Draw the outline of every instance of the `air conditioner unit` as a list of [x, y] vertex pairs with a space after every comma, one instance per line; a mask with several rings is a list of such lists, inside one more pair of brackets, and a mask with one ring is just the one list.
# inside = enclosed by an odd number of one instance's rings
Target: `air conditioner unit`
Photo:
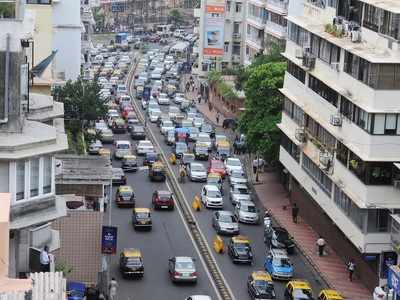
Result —
[[295, 52], [295, 57], [301, 59], [303, 58], [304, 52], [303, 54], [303, 49], [296, 49]]
[[352, 30], [350, 34], [351, 40], [354, 44], [355, 43], [361, 42], [361, 31], [357, 30]]
[[306, 136], [304, 128], [297, 128], [295, 132], [295, 138], [301, 143], [305, 143], [306, 141]]
[[338, 127], [342, 125], [342, 120], [341, 116], [337, 115], [331, 115], [330, 118], [330, 124], [334, 126], [338, 126]]
[[332, 156], [329, 152], [325, 151], [321, 151], [319, 154], [319, 162], [322, 167], [326, 170], [329, 170], [331, 168], [332, 164]]
[[337, 62], [333, 62], [335, 63], [331, 63], [330, 66], [332, 69], [338, 72], [339, 72], [339, 63]]

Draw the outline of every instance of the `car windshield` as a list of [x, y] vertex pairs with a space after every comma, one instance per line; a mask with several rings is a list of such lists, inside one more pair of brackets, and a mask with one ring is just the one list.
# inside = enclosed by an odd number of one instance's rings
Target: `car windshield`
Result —
[[213, 190], [209, 190], [207, 194], [208, 197], [217, 198], [221, 198], [221, 195], [219, 191]]
[[258, 211], [257, 210], [255, 206], [253, 205], [247, 205], [245, 204], [241, 206], [241, 210], [245, 211], [246, 212], [250, 212], [254, 213]]
[[235, 245], [235, 248], [242, 250], [250, 250], [250, 247], [248, 243], [242, 243], [241, 242], [233, 244]]
[[134, 158], [127, 158], [129, 159], [125, 159], [125, 163], [136, 163], [136, 159]]
[[160, 196], [159, 194], [159, 199], [162, 201], [169, 201], [171, 198], [171, 196], [166, 194], [161, 194]]
[[200, 172], [201, 171], [205, 171], [204, 167], [202, 166], [204, 165], [198, 164], [192, 164], [191, 166], [191, 170], [194, 171]]
[[268, 286], [268, 282], [264, 280], [255, 280], [254, 282], [254, 286], [258, 289], [265, 291], [266, 291]]
[[294, 298], [294, 299], [299, 300], [311, 300], [313, 299], [311, 295], [311, 291], [306, 289], [294, 289], [292, 294]]
[[238, 178], [245, 178], [243, 173], [240, 171], [236, 170], [231, 172], [231, 177]]
[[126, 266], [131, 267], [137, 267], [142, 265], [142, 262], [140, 258], [138, 257], [130, 257], [132, 258], [127, 258], [126, 261]]
[[248, 194], [248, 189], [245, 187], [235, 187], [234, 192], [234, 193], [239, 194]]
[[184, 162], [193, 162], [195, 158], [193, 157], [195, 156], [191, 155], [184, 154], [183, 159]]
[[187, 150], [187, 145], [184, 143], [177, 143], [176, 146], [176, 151], [186, 152]]
[[219, 184], [220, 183], [220, 179], [217, 177], [208, 177], [207, 179], [207, 183], [215, 183]]
[[227, 161], [227, 165], [232, 166], [241, 166], [241, 164], [240, 160], [232, 159], [228, 159]]
[[210, 138], [209, 136], [205, 136], [201, 135], [202, 136], [198, 136], [197, 141], [202, 142], [210, 142]]
[[190, 129], [189, 127], [190, 134], [195, 134], [199, 133], [199, 129], [196, 127], [191, 127]]
[[142, 127], [134, 127], [133, 131], [134, 129], [134, 131], [139, 133], [144, 132], [144, 128]]
[[136, 215], [137, 218], [140, 219], [145, 219], [149, 218], [149, 213], [147, 212], [137, 212]]
[[126, 190], [122, 190], [121, 192], [120, 190], [120, 195], [123, 197], [130, 197], [132, 195], [132, 191]]
[[117, 144], [117, 149], [126, 150], [130, 148], [129, 144]]
[[212, 129], [211, 125], [207, 124], [204, 124], [201, 128], [202, 131], [205, 132], [211, 132], [212, 130]]
[[173, 125], [172, 121], [164, 121], [163, 124], [164, 127], [173, 127]]
[[231, 223], [235, 223], [236, 221], [234, 216], [232, 215], [224, 214], [220, 214], [219, 217], [219, 221], [222, 222]]
[[274, 258], [273, 261], [273, 265], [275, 265], [281, 267], [290, 267], [291, 265], [291, 264], [288, 258], [284, 258], [280, 257], [282, 258]]
[[157, 153], [147, 153], [146, 155], [146, 159], [151, 160], [153, 160], [157, 158]]
[[175, 263], [175, 268], [178, 269], [194, 269], [194, 265], [193, 262], [188, 261], [186, 262], [179, 261]]
[[144, 147], [152, 147], [152, 145], [150, 141], [141, 141], [139, 145], [139, 146]]
[[179, 108], [177, 107], [172, 106], [170, 107], [169, 108], [169, 112], [172, 113], [170, 112], [174, 113], [178, 113], [179, 112]]

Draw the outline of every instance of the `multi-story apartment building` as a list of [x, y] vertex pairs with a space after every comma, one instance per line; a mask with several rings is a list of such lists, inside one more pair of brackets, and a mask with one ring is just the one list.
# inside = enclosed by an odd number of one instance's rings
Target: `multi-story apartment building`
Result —
[[[33, 35], [35, 24], [35, 13], [30, 10], [25, 10], [25, 1], [17, 0], [13, 3], [17, 8], [15, 17], [0, 19], [0, 164], [0, 192], [11, 194], [10, 233], [10, 249], [9, 274], [13, 277], [24, 274], [31, 270], [35, 249], [39, 249], [47, 243], [52, 251], [59, 246], [58, 233], [50, 228], [49, 222], [65, 215], [66, 211], [65, 201], [60, 197], [55, 195], [55, 164], [54, 153], [68, 149], [66, 135], [57, 127], [33, 120], [34, 118], [48, 122], [52, 118], [62, 117], [63, 113], [58, 112], [59, 108], [51, 110], [48, 103], [43, 106], [43, 102], [36, 98], [37, 102], [28, 119], [26, 115], [28, 109], [29, 99], [28, 74], [27, 58], [29, 42]], [[50, 114], [46, 117], [40, 114], [45, 109]]]
[[283, 48], [285, 44], [286, 34], [286, 30], [287, 20], [286, 22], [287, 9], [289, 0], [247, 0], [246, 6], [247, 4], [245, 23], [244, 63], [246, 65], [250, 64], [255, 55], [268, 52], [272, 44], [277, 44]]
[[282, 142], [280, 150], [280, 158], [287, 176], [292, 200], [298, 204], [302, 215], [330, 244], [345, 261], [351, 258], [356, 260], [359, 276], [370, 288], [386, 277], [386, 260], [390, 256], [395, 259], [399, 244], [392, 245], [397, 239], [398, 230], [391, 236], [391, 223], [398, 225], [395, 214], [400, 210], [399, 174], [400, 148], [400, 105], [398, 101], [400, 94], [400, 2], [388, 0], [325, 0], [290, 1], [288, 12], [288, 36], [284, 55], [289, 62], [283, 86], [284, 104], [281, 123], [277, 126], [282, 130]]
[[96, 4], [92, 1], [86, 0], [81, 0], [81, 18], [83, 29], [82, 27], [81, 40], [81, 51], [84, 58], [83, 63], [89, 62], [90, 56], [90, 51], [92, 46], [92, 36], [94, 28], [95, 22], [93, 15], [92, 8]]

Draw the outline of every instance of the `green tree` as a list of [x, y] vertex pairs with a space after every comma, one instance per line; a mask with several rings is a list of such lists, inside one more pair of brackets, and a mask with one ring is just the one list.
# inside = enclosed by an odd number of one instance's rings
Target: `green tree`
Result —
[[273, 164], [278, 159], [279, 139], [279, 130], [275, 125], [280, 121], [282, 97], [279, 90], [283, 85], [284, 75], [286, 68], [286, 62], [269, 62], [251, 68], [248, 79], [246, 80], [244, 88], [246, 96], [245, 107], [245, 111], [241, 116], [239, 122], [239, 127], [246, 135], [246, 140], [250, 151], [254, 153], [258, 153], [263, 156], [269, 163]]
[[0, 18], [10, 18], [15, 17], [15, 3], [0, 3]]
[[170, 19], [173, 24], [178, 25], [183, 23], [183, 16], [180, 10], [178, 9], [172, 9], [169, 13], [169, 15]]

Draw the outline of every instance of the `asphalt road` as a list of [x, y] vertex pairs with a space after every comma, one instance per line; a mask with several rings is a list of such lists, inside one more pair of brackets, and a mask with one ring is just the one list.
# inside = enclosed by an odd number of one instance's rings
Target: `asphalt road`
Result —
[[[125, 247], [139, 247], [144, 255], [145, 273], [144, 279], [134, 280], [126, 280], [121, 278], [118, 268], [118, 254], [112, 258], [111, 273], [119, 282], [119, 300], [131, 299], [169, 299], [173, 300], [183, 299], [190, 294], [207, 294], [217, 299], [213, 286], [205, 271], [178, 211], [153, 211], [153, 230], [149, 232], [136, 232], [133, 228], [131, 222], [131, 210], [118, 208], [112, 203], [112, 224], [118, 226], [118, 253]], [[246, 281], [249, 274], [255, 270], [262, 270], [266, 254], [263, 239], [263, 225], [248, 225], [240, 224], [241, 234], [245, 235], [251, 240], [255, 262], [253, 266], [233, 264], [227, 254], [213, 254], [236, 299], [241, 300], [249, 299], [246, 287]], [[177, 255], [188, 255], [196, 258], [199, 275], [199, 282], [195, 285], [176, 285], [171, 283], [168, 277], [167, 268], [168, 258]], [[137, 207], [150, 207], [151, 197], [152, 192], [157, 189], [167, 189], [166, 183], [151, 183], [147, 176], [147, 170], [140, 170], [136, 173], [127, 173], [128, 183], [135, 189]], [[315, 293], [326, 286], [304, 257], [299, 253], [290, 256], [295, 272], [294, 278], [305, 279], [309, 281]], [[199, 226], [211, 246], [216, 233], [211, 225], [212, 210], [203, 209], [199, 212], [194, 213]], [[182, 186], [186, 199], [190, 203], [195, 195], [200, 193], [202, 183], [193, 183], [188, 180]], [[153, 132], [157, 139], [162, 151], [168, 155], [171, 151], [171, 147], [166, 145], [158, 127], [148, 122], [147, 127]], [[285, 282], [275, 281], [275, 288], [277, 295], [277, 299], [284, 299], [283, 294]], [[228, 198], [228, 184], [225, 183], [224, 209], [234, 210]], [[116, 135], [116, 139], [129, 139], [129, 135]], [[120, 162], [113, 160], [113, 166], [119, 166]], [[164, 112], [169, 107], [165, 106], [161, 108]], [[263, 211], [259, 203], [255, 204]], [[179, 167], [174, 167], [176, 172]], [[229, 238], [223, 238], [227, 242]], [[141, 158], [138, 164], [141, 165]], [[203, 162], [206, 167], [207, 162]], [[140, 105], [139, 101], [135, 100]]]

